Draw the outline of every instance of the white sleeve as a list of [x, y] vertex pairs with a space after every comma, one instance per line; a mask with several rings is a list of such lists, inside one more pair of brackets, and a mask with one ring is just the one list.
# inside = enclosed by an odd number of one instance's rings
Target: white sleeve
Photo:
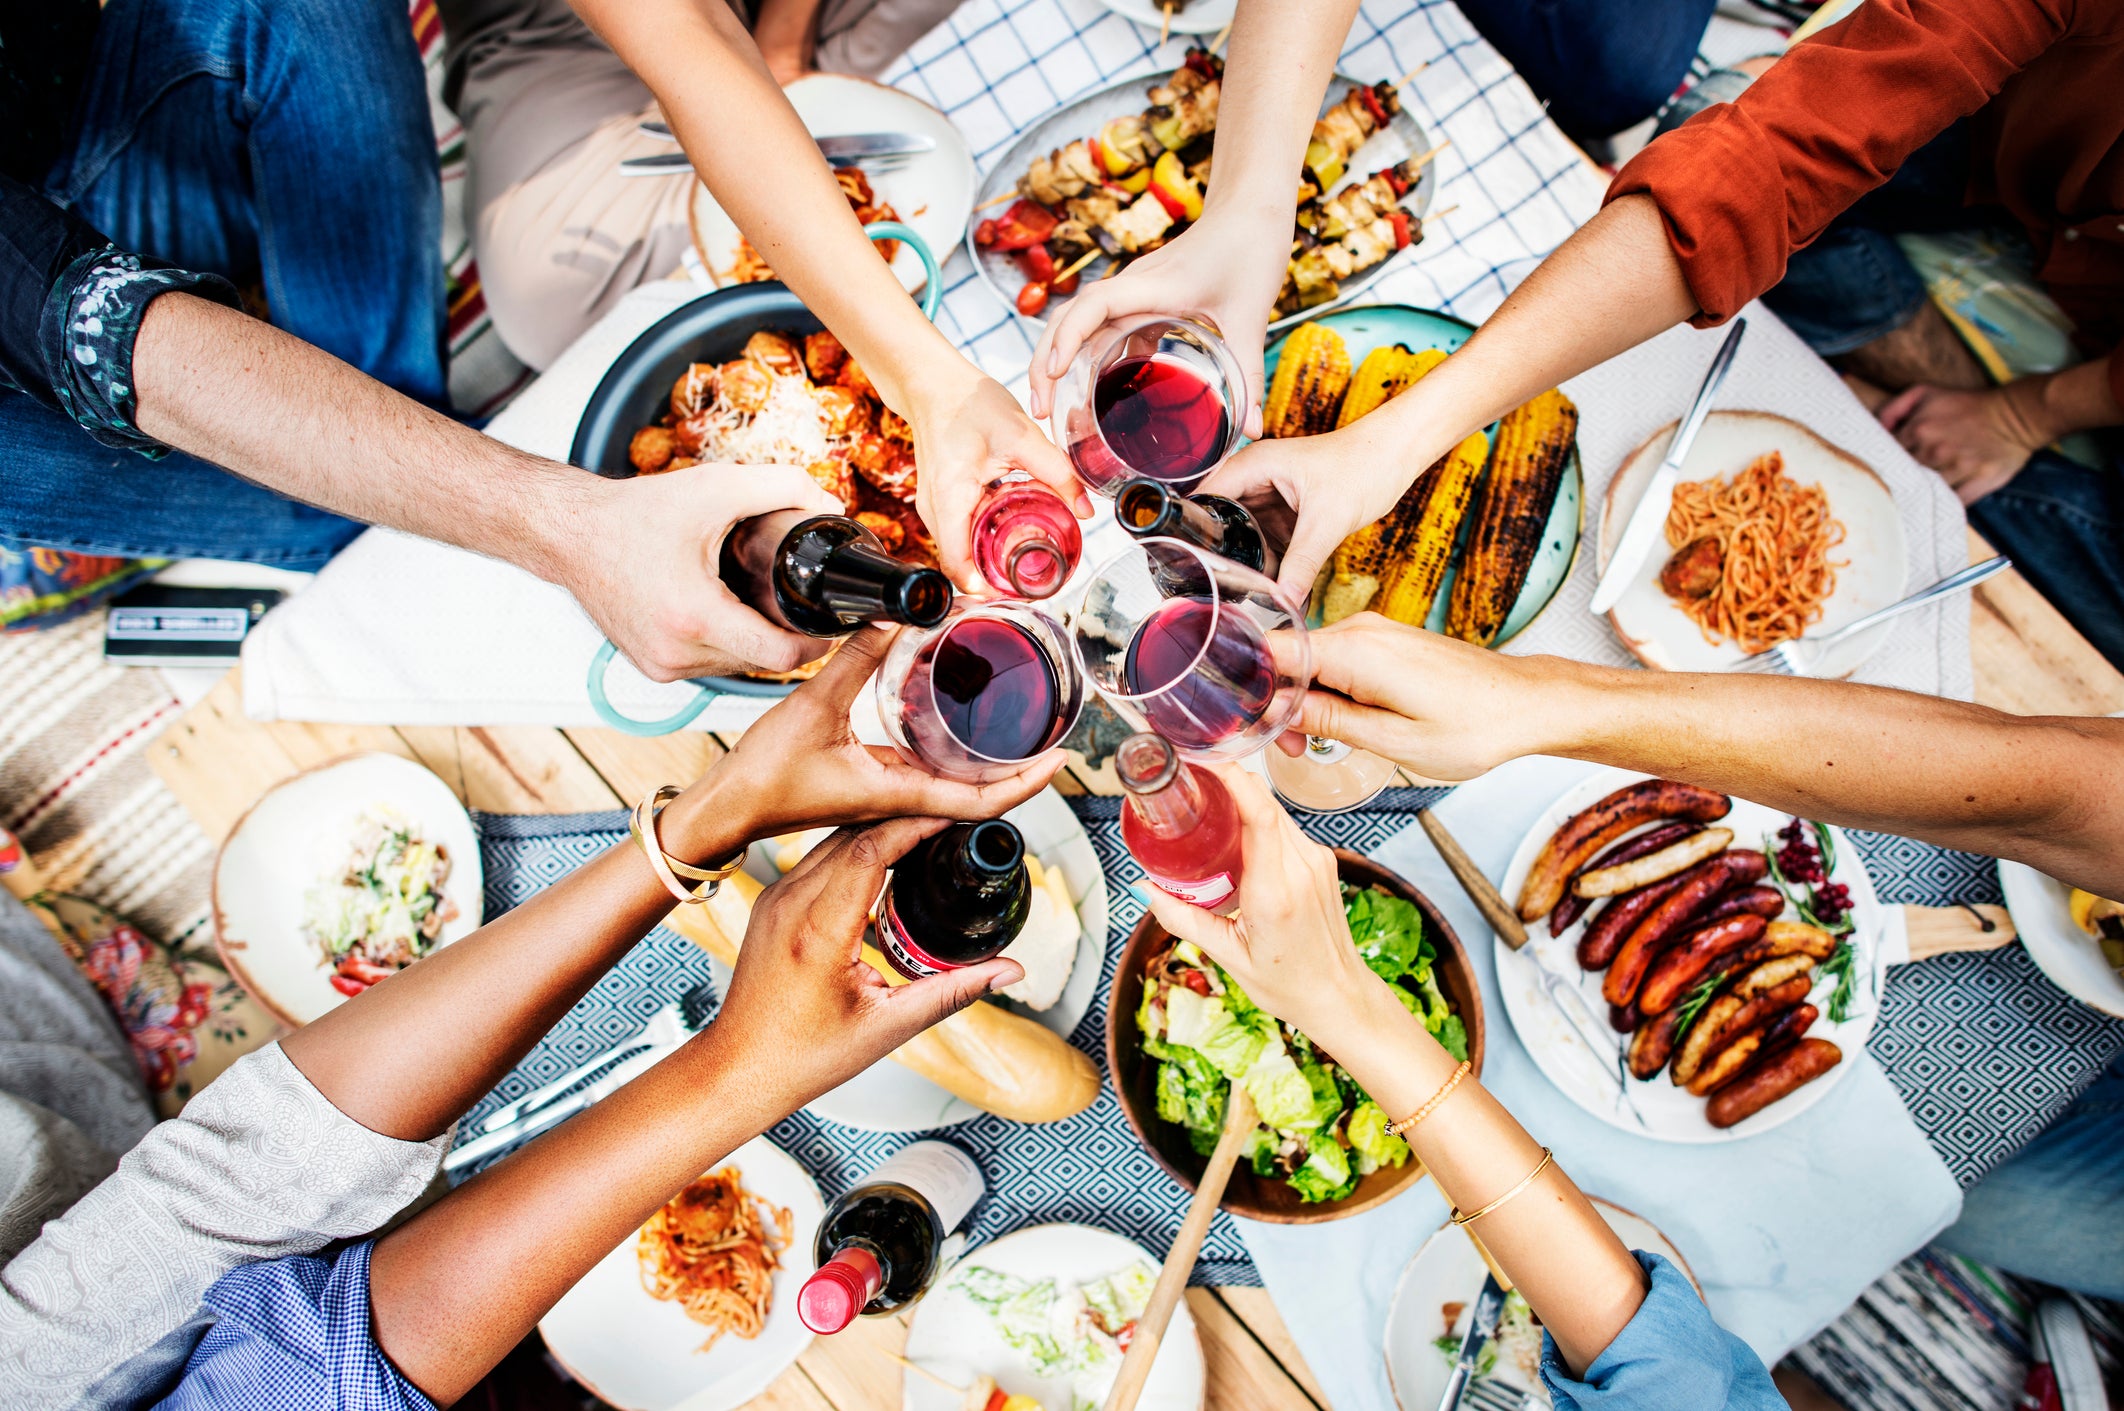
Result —
[[276, 1042], [238, 1061], [188, 1103], [181, 1117], [155, 1127], [105, 1179], [0, 1271], [0, 1405], [16, 1408], [64, 1407], [194, 1317], [208, 1288], [238, 1264], [315, 1252], [333, 1241], [369, 1235], [412, 1201], [434, 1178], [453, 1133], [419, 1144], [374, 1133], [338, 1110], [287, 1060]]

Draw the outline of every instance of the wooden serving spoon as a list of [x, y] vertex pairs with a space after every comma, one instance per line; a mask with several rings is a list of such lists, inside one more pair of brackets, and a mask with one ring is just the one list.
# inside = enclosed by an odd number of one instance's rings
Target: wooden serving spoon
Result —
[[1103, 1411], [1133, 1411], [1149, 1377], [1171, 1315], [1183, 1295], [1201, 1247], [1245, 1141], [1259, 1120], [1253, 1102], [1242, 1085], [1231, 1085], [1223, 1129], [1194, 1194], [1181, 1227], [1162, 1264], [1159, 1275], [1105, 1405]]

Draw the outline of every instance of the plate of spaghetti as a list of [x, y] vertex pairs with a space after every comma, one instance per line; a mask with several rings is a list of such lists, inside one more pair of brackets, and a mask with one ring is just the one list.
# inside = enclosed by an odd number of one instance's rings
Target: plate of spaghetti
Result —
[[[1870, 467], [1798, 423], [1766, 412], [1718, 411], [1708, 418], [1677, 482], [1662, 540], [1608, 616], [1622, 643], [1647, 666], [1678, 671], [1717, 671], [1786, 640], [1825, 633], [1899, 599], [1905, 591], [1908, 549], [1891, 491]], [[1631, 454], [1609, 482], [1601, 517], [1601, 565], [1667, 449], [1675, 426], [1670, 423]], [[1848, 676], [1885, 641], [1894, 624], [1885, 624], [1839, 645], [1821, 667], [1824, 676]]]
[[812, 1249], [824, 1206], [809, 1175], [771, 1142], [758, 1137], [686, 1187], [589, 1272], [543, 1319], [539, 1329], [553, 1357], [598, 1398], [623, 1411], [730, 1411], [763, 1392], [811, 1341], [795, 1313], [795, 1292], [814, 1267]]

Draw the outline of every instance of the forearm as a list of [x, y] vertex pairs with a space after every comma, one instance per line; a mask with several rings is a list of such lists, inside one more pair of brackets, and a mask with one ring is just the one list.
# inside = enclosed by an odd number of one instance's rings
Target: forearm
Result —
[[1536, 395], [1647, 340], [1698, 312], [1655, 206], [1649, 197], [1630, 195], [1608, 205], [1530, 273], [1459, 351], [1407, 392], [1339, 434], [1361, 442], [1381, 464], [1395, 465], [1410, 479], [1461, 439]]
[[[1627, 1324], [1642, 1302], [1646, 1285], [1640, 1266], [1558, 1164], [1552, 1163], [1534, 1183], [1470, 1226], [1521, 1291], [1574, 1371], [1582, 1372]], [[1542, 1162], [1542, 1146], [1472, 1076], [1404, 1136], [1446, 1197], [1462, 1211], [1475, 1210], [1507, 1193]], [[1415, 1112], [1451, 1078], [1457, 1063], [1380, 984], [1365, 984], [1334, 1028], [1336, 1056], [1371, 1096], [1395, 1119]]]
[[[287, 1057], [338, 1109], [374, 1132], [406, 1140], [425, 1140], [444, 1130], [505, 1075], [599, 978], [670, 911], [673, 901], [632, 841], [620, 844], [524, 905], [451, 946], [443, 948], [282, 1041]], [[751, 802], [718, 784], [713, 773], [664, 812], [658, 832], [667, 851], [702, 865], [718, 864], [751, 840]]]
[[597, 495], [598, 481], [574, 469], [515, 450], [412, 401], [328, 354], [254, 318], [203, 299], [173, 292], [150, 303], [133, 349], [139, 426], [148, 435], [292, 498], [362, 521], [393, 527], [507, 560], [550, 580], [558, 574], [565, 551], [559, 534], [578, 521]]
[[577, 10], [654, 92], [696, 172], [765, 260], [855, 356], [889, 405], [905, 415], [917, 393], [940, 381], [954, 385], [979, 375], [923, 316], [866, 237], [811, 136], [765, 64], [753, 41], [722, 0], [668, 0], [654, 5], [611, 0], [575, 0]]
[[[1233, 22], [1226, 76], [1221, 86], [1214, 143], [1214, 178], [1204, 196], [1204, 220], [1229, 213], [1267, 216], [1285, 234], [1309, 136], [1357, 7], [1353, 0], [1241, 0]], [[1270, 242], [1280, 271], [1284, 254], [1280, 244]]]
[[1999, 390], [2008, 407], [2027, 433], [2024, 444], [2042, 446], [2069, 434], [2124, 425], [2124, 406], [2120, 406], [2114, 391], [2109, 357], [2085, 362], [2059, 372], [2016, 379]]
[[1539, 714], [1546, 735], [1536, 750], [1676, 778], [1810, 818], [2016, 859], [2106, 896], [2124, 891], [2124, 805], [2110, 785], [2124, 770], [2124, 722], [2096, 718], [2011, 716], [1985, 707], [1883, 688], [1798, 679], [1618, 671], [1548, 661]]
[[380, 1241], [373, 1255], [370, 1290], [374, 1336], [396, 1367], [441, 1406], [464, 1393], [530, 1331], [559, 1297], [682, 1187], [783, 1114], [771, 1084], [718, 1046], [713, 1026], [673, 1056], [604, 1101], [456, 1190]]
[[810, 69], [815, 55], [821, 0], [760, 0], [752, 32], [755, 42], [771, 72], [783, 81]]

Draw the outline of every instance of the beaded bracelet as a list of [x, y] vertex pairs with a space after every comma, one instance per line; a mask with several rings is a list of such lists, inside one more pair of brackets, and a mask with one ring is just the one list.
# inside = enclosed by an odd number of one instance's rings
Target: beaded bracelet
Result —
[[1451, 1215], [1452, 1224], [1463, 1227], [1497, 1209], [1523, 1192], [1550, 1166], [1553, 1160], [1553, 1150], [1544, 1146], [1542, 1150], [1542, 1159], [1529, 1174], [1504, 1193], [1473, 1212], [1461, 1213], [1456, 1206]]
[[[680, 903], [702, 904], [717, 893], [721, 881], [732, 875], [742, 867], [748, 850], [742, 846], [729, 862], [713, 869], [704, 869], [672, 857], [662, 849], [656, 833], [656, 821], [664, 806], [683, 792], [676, 786], [666, 784], [636, 804], [629, 821], [630, 835], [641, 848], [659, 880]], [[681, 876], [707, 884], [691, 892], [677, 879]]]
[[1386, 1127], [1387, 1135], [1398, 1136], [1416, 1126], [1449, 1097], [1457, 1087], [1471, 1072], [1471, 1063], [1464, 1060], [1438, 1091], [1411, 1115]]

